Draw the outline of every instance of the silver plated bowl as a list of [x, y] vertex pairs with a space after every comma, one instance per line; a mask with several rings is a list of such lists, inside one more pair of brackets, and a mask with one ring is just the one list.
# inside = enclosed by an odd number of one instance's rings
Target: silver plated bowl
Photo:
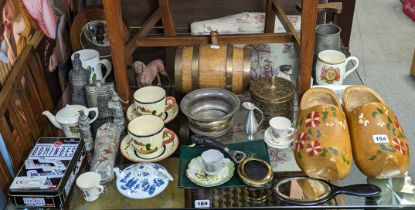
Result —
[[196, 134], [212, 137], [218, 137], [227, 133], [233, 126], [234, 113], [239, 109], [240, 101], [236, 95], [229, 91], [218, 88], [204, 88], [195, 90], [187, 94], [182, 100], [180, 106], [182, 113], [188, 117], [190, 130]]

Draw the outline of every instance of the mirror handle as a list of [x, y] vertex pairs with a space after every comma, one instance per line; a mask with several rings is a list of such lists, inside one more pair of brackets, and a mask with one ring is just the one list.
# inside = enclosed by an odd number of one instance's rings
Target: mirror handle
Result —
[[378, 196], [381, 192], [381, 189], [378, 187], [374, 185], [368, 184], [359, 184], [355, 185], [351, 185], [342, 187], [338, 187], [335, 194], [345, 194], [357, 196], [370, 197]]

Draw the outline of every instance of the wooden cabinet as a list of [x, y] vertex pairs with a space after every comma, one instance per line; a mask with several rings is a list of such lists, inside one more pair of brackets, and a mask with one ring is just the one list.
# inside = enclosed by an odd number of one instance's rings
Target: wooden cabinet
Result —
[[[112, 54], [117, 91], [122, 98], [127, 99], [131, 96], [127, 76], [127, 65], [131, 64], [132, 60], [132, 54], [137, 47], [167, 47], [167, 56], [175, 51], [170, 47], [184, 46], [189, 46], [203, 44], [209, 44], [210, 40], [210, 36], [180, 36], [176, 35], [176, 26], [172, 16], [170, 0], [154, 0], [154, 3], [158, 5], [143, 23], [138, 33], [133, 36], [128, 40], [123, 40], [123, 28], [121, 0], [103, 0], [103, 5], [107, 22]], [[257, 0], [259, 2], [265, 1], [266, 22], [265, 33], [259, 34], [229, 35], [222, 35], [218, 36], [218, 44], [245, 44], [278, 43], [292, 41], [299, 44], [300, 56], [300, 84], [299, 91], [300, 95], [309, 89], [313, 60], [314, 49], [315, 29], [316, 25], [318, 0], [301, 0], [302, 11], [301, 35], [297, 33], [292, 25], [288, 20], [279, 0]], [[272, 33], [276, 14], [278, 16], [286, 29], [287, 33]], [[164, 35], [158, 36], [148, 36], [149, 33], [160, 19], [163, 25]], [[141, 1], [134, 1], [135, 6], [139, 5]], [[208, 10], [207, 6], [197, 9], [204, 10]], [[239, 1], [226, 1], [237, 4]]]

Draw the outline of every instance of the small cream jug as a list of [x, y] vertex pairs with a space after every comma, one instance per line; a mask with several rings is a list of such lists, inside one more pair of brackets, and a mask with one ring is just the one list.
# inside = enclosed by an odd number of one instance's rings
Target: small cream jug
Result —
[[[256, 133], [264, 118], [263, 112], [256, 106], [253, 103], [249, 102], [246, 102], [242, 103], [243, 107], [248, 110], [248, 114], [245, 120], [244, 127], [245, 134], [249, 137], [247, 138], [251, 140], [255, 138], [255, 133]], [[259, 111], [261, 115], [261, 119], [259, 123], [258, 124], [257, 120], [254, 115], [254, 110], [258, 110]]]
[[95, 112], [95, 114], [94, 118], [90, 121], [91, 123], [95, 121], [97, 119], [98, 115], [98, 109], [97, 107], [89, 108], [79, 105], [66, 105], [66, 106], [57, 112], [56, 116], [53, 115], [50, 111], [46, 111], [42, 112], [56, 128], [62, 129], [65, 134], [66, 137], [69, 137], [80, 138], [80, 131], [78, 123], [79, 111], [83, 110], [86, 116], [87, 114], [87, 117], [90, 111]]
[[[322, 85], [342, 85], [345, 78], [351, 73], [356, 70], [359, 65], [359, 59], [353, 56], [346, 58], [345, 54], [339, 51], [335, 50], [325, 50], [318, 53], [315, 69], [316, 71], [316, 78], [317, 84]], [[356, 63], [354, 67], [346, 71], [347, 64], [354, 59]]]

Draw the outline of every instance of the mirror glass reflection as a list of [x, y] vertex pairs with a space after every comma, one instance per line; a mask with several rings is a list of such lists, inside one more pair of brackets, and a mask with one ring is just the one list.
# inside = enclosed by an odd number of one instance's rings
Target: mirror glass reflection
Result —
[[81, 38], [85, 38], [91, 43], [97, 46], [105, 47], [103, 46], [109, 46], [109, 42], [107, 28], [106, 21], [98, 20], [94, 21], [92, 21], [83, 26], [81, 33]]
[[331, 190], [330, 186], [326, 183], [322, 181], [310, 178], [304, 177], [295, 177], [295, 178], [283, 180], [276, 185], [276, 193], [285, 198], [290, 200], [297, 201], [316, 201], [324, 198], [330, 195]]

